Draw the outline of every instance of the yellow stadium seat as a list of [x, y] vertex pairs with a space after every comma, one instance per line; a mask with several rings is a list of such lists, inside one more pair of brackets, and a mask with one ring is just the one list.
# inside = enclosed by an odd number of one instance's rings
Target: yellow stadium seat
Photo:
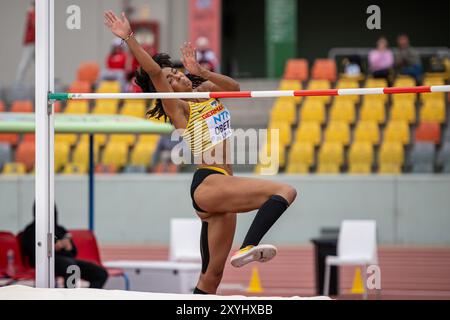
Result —
[[354, 123], [355, 119], [355, 107], [354, 102], [353, 102], [349, 100], [344, 100], [338, 99], [333, 102], [332, 105], [330, 113], [330, 121], [340, 122], [344, 122], [348, 124], [350, 124]]
[[412, 124], [416, 122], [416, 110], [415, 106], [413, 102], [408, 100], [402, 100], [400, 101], [395, 101], [392, 106], [391, 109], [391, 121], [405, 121], [410, 124]]
[[12, 163], [5, 163], [3, 167], [2, 174], [7, 175], [22, 175], [26, 174], [26, 167], [24, 163], [16, 162]]
[[[87, 167], [89, 162], [89, 143], [87, 142], [80, 141], [76, 146], [73, 153], [72, 158], [72, 163], [79, 164]], [[99, 148], [98, 144], [94, 144], [94, 163], [98, 163], [99, 155]]]
[[318, 158], [319, 168], [318, 172], [323, 173], [332, 173], [340, 171], [340, 167], [343, 163], [344, 159], [343, 151], [343, 147], [341, 143], [326, 142], [322, 144], [320, 149]]
[[[309, 90], [317, 90], [330, 89], [331, 87], [330, 82], [327, 80], [310, 80], [307, 88]], [[318, 100], [323, 102], [325, 103], [329, 103], [331, 100], [331, 96], [318, 96], [313, 98], [315, 99], [313, 100]], [[307, 97], [310, 98], [312, 97]]]
[[54, 168], [56, 172], [59, 172], [65, 165], [65, 164], [69, 162], [70, 151], [70, 147], [69, 144], [62, 142], [58, 142], [54, 144], [54, 150], [55, 154], [54, 161]]
[[113, 115], [118, 113], [118, 101], [116, 100], [98, 99], [100, 100], [97, 100], [93, 110], [92, 113], [95, 114], [102, 114]]
[[398, 75], [393, 84], [394, 87], [411, 87], [416, 86], [416, 82], [414, 78], [410, 76], [404, 75]]
[[373, 151], [373, 147], [371, 143], [365, 142], [356, 142], [351, 145], [349, 152], [349, 162], [350, 168], [349, 173], [370, 173], [374, 155]]
[[156, 134], [140, 134], [138, 140], [138, 142], [139, 144], [144, 143], [148, 144], [155, 145], [157, 144], [160, 138], [160, 135]]
[[153, 154], [155, 150], [156, 146], [156, 144], [139, 143], [133, 149], [131, 153], [131, 157], [130, 162], [132, 165], [149, 166], [151, 162]]
[[361, 109], [360, 120], [363, 121], [367, 121], [376, 122], [377, 124], [381, 124], [385, 122], [386, 114], [384, 102], [380, 100], [367, 99], [368, 95], [366, 98], [365, 96]]
[[401, 167], [404, 162], [404, 152], [403, 145], [398, 142], [384, 142], [381, 146], [378, 156], [378, 167], [379, 165], [378, 173], [401, 173]]
[[292, 147], [289, 154], [289, 158], [288, 165], [286, 171], [288, 173], [308, 173], [310, 167], [314, 162], [314, 148], [313, 144], [309, 143], [295, 143]]
[[67, 164], [66, 164], [62, 172], [64, 174], [86, 174], [88, 171], [87, 165], [85, 165], [78, 163], [69, 163]]
[[441, 77], [432, 77], [426, 76], [424, 80], [423, 81], [423, 85], [426, 86], [430, 86], [445, 85], [445, 80]]
[[[270, 143], [266, 143], [262, 149], [260, 150], [259, 155], [260, 163], [262, 158], [264, 163], [269, 161], [270, 159], [271, 164], [266, 165], [260, 164], [263, 168], [267, 168], [271, 167], [275, 169], [275, 166], [278, 173], [278, 167], [284, 167], [286, 161], [285, 156], [285, 148], [282, 146], [278, 145], [278, 148], [276, 145], [272, 146], [272, 144]], [[272, 152], [277, 150], [278, 151], [278, 155], [276, 155], [272, 154]], [[273, 151], [272, 150], [273, 147]]]
[[410, 138], [410, 131], [407, 122], [403, 121], [390, 121], [387, 125], [384, 131], [384, 141], [389, 142], [399, 142], [403, 144], [404, 145], [409, 144]]
[[133, 145], [135, 143], [136, 137], [134, 134], [111, 134], [110, 137], [109, 142], [120, 143], [124, 143], [129, 147]]
[[146, 113], [146, 104], [145, 100], [139, 100], [131, 99], [129, 100], [125, 100], [124, 104], [120, 111], [120, 114], [126, 116], [132, 116], [140, 118], [144, 118]]
[[445, 104], [443, 100], [426, 100], [420, 110], [420, 118], [421, 122], [431, 122], [444, 123], [446, 120], [446, 109]]
[[[279, 90], [302, 90], [303, 88], [301, 82], [296, 80], [287, 80], [285, 79], [281, 81], [279, 86]], [[292, 99], [297, 103], [301, 102], [301, 98], [303, 98], [299, 96], [297, 97], [290, 98]]]
[[276, 100], [276, 101], [271, 111], [271, 122], [285, 122], [291, 124], [296, 123], [297, 111], [296, 102], [291, 98], [280, 98]]
[[368, 78], [366, 81], [364, 88], [383, 88], [388, 86], [386, 79], [380, 78]]
[[98, 93], [120, 93], [121, 91], [121, 86], [119, 81], [101, 81], [96, 91]]
[[270, 130], [274, 129], [275, 130], [279, 130], [279, 142], [282, 147], [283, 147], [290, 144], [292, 140], [291, 127], [289, 124], [282, 122], [271, 122], [268, 127], [268, 139], [271, 143], [272, 142], [274, 141], [270, 141], [272, 135], [270, 131]]
[[301, 122], [297, 130], [296, 131], [296, 142], [299, 143], [310, 143], [314, 145], [315, 146], [319, 145], [321, 141], [321, 128], [319, 123], [315, 122]]
[[128, 148], [126, 144], [124, 143], [117, 143], [111, 142], [106, 145], [104, 152], [103, 150], [102, 160], [101, 163], [107, 165], [113, 165], [117, 167], [118, 168], [122, 167], [127, 164], [128, 158]]
[[85, 114], [89, 113], [89, 102], [86, 100], [69, 100], [66, 107], [64, 111], [64, 113], [69, 114]]
[[433, 92], [431, 93], [421, 93], [420, 95], [420, 99], [423, 103], [424, 102], [428, 100], [440, 100], [445, 101], [445, 93], [443, 92]]
[[377, 123], [376, 122], [368, 121], [361, 121], [357, 123], [354, 133], [354, 141], [357, 142], [365, 142], [369, 143], [373, 145], [377, 145], [379, 143], [380, 139], [380, 131]]
[[340, 143], [344, 145], [348, 145], [350, 141], [350, 130], [349, 125], [343, 122], [330, 122], [327, 127], [325, 131], [325, 141], [327, 142], [331, 142]]
[[[102, 146], [106, 144], [107, 139], [107, 135], [105, 134], [94, 134], [94, 144], [98, 146]], [[80, 142], [87, 143], [89, 143], [89, 134], [82, 134], [80, 137]]]
[[309, 97], [304, 101], [300, 114], [300, 121], [306, 121], [317, 122], [321, 124], [323, 124], [325, 120], [325, 106], [323, 102], [318, 100], [310, 100]]
[[[358, 81], [354, 80], [346, 79], [339, 79], [336, 85], [337, 90], [338, 89], [352, 89], [359, 88], [359, 84]], [[360, 100], [360, 96], [356, 95], [345, 95], [341, 96], [338, 97], [344, 100], [348, 100], [356, 103]]]
[[78, 139], [78, 138], [77, 134], [55, 134], [55, 143], [65, 143], [71, 146], [75, 145]]

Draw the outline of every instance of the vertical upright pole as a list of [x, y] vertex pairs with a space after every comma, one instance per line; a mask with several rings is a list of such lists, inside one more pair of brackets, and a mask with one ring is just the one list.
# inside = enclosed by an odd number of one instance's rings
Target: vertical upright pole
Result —
[[89, 218], [89, 229], [90, 231], [94, 231], [94, 169], [95, 171], [94, 166], [95, 166], [94, 161], [94, 134], [90, 133], [92, 134], [89, 134], [89, 192]]
[[54, 127], [52, 106], [48, 104], [48, 93], [54, 89], [53, 65], [53, 42], [54, 38], [53, 31], [54, 0], [37, 0], [36, 5], [36, 29], [35, 90], [36, 152], [35, 160], [36, 168], [35, 173], [36, 223], [36, 287], [45, 288], [54, 288], [54, 168]]

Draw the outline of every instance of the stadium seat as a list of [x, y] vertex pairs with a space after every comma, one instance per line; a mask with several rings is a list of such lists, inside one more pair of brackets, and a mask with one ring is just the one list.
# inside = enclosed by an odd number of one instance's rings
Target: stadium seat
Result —
[[356, 126], [354, 133], [354, 141], [357, 142], [367, 142], [373, 145], [378, 145], [378, 144], [380, 140], [380, 131], [377, 123], [376, 122], [366, 121], [359, 121]]
[[139, 143], [137, 144], [136, 144], [131, 153], [130, 164], [136, 166], [144, 166], [146, 167], [150, 165], [152, 160], [152, 156], [155, 150], [157, 144]]
[[156, 134], [140, 134], [138, 140], [138, 144], [143, 143], [147, 144], [156, 145], [158, 142], [160, 138], [160, 135]]
[[366, 121], [375, 122], [378, 124], [382, 124], [385, 122], [386, 116], [386, 112], [384, 102], [381, 100], [367, 99], [367, 97], [365, 97], [363, 101], [360, 113], [360, 120], [362, 121]]
[[20, 162], [24, 163], [27, 171], [31, 171], [33, 169], [35, 162], [35, 142], [33, 141], [23, 141], [18, 145], [15, 156], [15, 162]]
[[111, 134], [109, 140], [110, 143], [125, 143], [127, 146], [128, 147], [132, 146], [135, 142], [136, 138], [136, 135], [134, 134]]
[[410, 160], [410, 165], [412, 165], [412, 171], [415, 173], [434, 173], [435, 152], [435, 147], [433, 143], [415, 143], [412, 150]]
[[423, 103], [424, 102], [428, 100], [442, 100], [443, 103], [445, 100], [445, 93], [443, 92], [433, 92], [431, 93], [421, 93], [420, 95], [420, 99]]
[[[94, 134], [94, 144], [98, 146], [103, 146], [106, 144], [107, 140], [107, 134]], [[89, 134], [81, 134], [80, 137], [79, 141], [85, 143], [89, 144]]]
[[113, 164], [99, 164], [95, 165], [95, 173], [98, 174], [115, 174], [118, 172], [118, 168]]
[[26, 174], [26, 168], [24, 163], [15, 162], [13, 163], [9, 162], [11, 163], [6, 163], [3, 165], [2, 174], [7, 175], [22, 175]]
[[1, 99], [0, 102], [0, 112], [5, 112], [6, 110], [6, 108], [4, 103]]
[[316, 59], [313, 65], [311, 73], [312, 79], [324, 79], [329, 81], [334, 82], [336, 81], [337, 73], [336, 62], [332, 59]]
[[293, 80], [306, 81], [308, 78], [308, 61], [305, 59], [289, 59], [286, 64], [283, 79]]
[[285, 122], [289, 124], [295, 123], [297, 119], [297, 107], [295, 101], [291, 98], [278, 98], [275, 103], [271, 110], [271, 114], [270, 119], [271, 122]]
[[439, 144], [440, 142], [441, 134], [440, 125], [437, 123], [429, 123], [423, 122], [421, 123], [420, 123], [415, 132], [415, 140], [418, 142], [431, 142], [435, 144]]
[[70, 175], [79, 174], [85, 174], [88, 172], [88, 168], [87, 165], [79, 163], [67, 163], [64, 167], [63, 171], [61, 172], [64, 174], [72, 174]]
[[333, 102], [331, 107], [330, 116], [330, 121], [339, 122], [344, 122], [348, 124], [353, 124], [355, 120], [355, 105], [353, 101], [349, 100], [335, 99], [338, 98], [343, 98], [341, 97], [336, 97]]
[[[314, 80], [310, 80], [307, 87], [308, 90], [324, 90], [332, 88], [331, 87], [331, 83], [327, 80], [321, 79], [318, 79]], [[322, 101], [325, 103], [329, 103], [331, 100], [331, 96], [316, 96], [314, 97], [307, 97], [306, 100], [317, 100]]]
[[416, 122], [416, 111], [415, 106], [413, 102], [409, 100], [402, 100], [398, 101], [395, 101], [392, 106], [391, 109], [391, 120], [394, 121], [405, 121], [409, 124], [412, 124]]
[[421, 122], [434, 122], [441, 123], [439, 124], [445, 123], [446, 117], [446, 109], [445, 105], [444, 100], [425, 100], [420, 110], [420, 118]]
[[402, 75], [398, 75], [393, 84], [394, 87], [412, 87], [416, 86], [416, 82], [414, 78], [410, 76]]
[[425, 76], [425, 77], [423, 81], [423, 85], [426, 86], [432, 86], [441, 85], [445, 85], [445, 80], [441, 77], [435, 77]]
[[73, 82], [72, 83], [66, 92], [73, 93], [88, 93], [92, 92], [91, 84], [90, 83], [86, 81], [81, 81], [77, 80]]
[[4, 134], [0, 134], [0, 143], [5, 143], [15, 146], [18, 144], [19, 140], [19, 134], [7, 133], [2, 133]]
[[10, 112], [25, 113], [32, 113], [34, 112], [33, 105], [32, 101], [26, 100], [17, 100], [19, 101], [14, 101], [12, 104]]
[[[278, 129], [279, 131], [279, 142], [282, 148], [284, 148], [284, 146], [289, 145], [292, 141], [291, 126], [288, 124], [284, 122], [271, 122], [268, 127], [268, 131], [270, 130], [273, 129]], [[269, 135], [268, 136], [270, 141], [271, 134], [268, 132]]]
[[126, 116], [132, 116], [140, 118], [144, 118], [146, 113], [146, 104], [145, 100], [139, 100], [131, 99], [129, 100], [125, 100], [124, 104], [120, 111], [120, 114]]
[[117, 114], [118, 112], [118, 100], [98, 99], [100, 100], [96, 100], [94, 108], [92, 111], [93, 114], [112, 115]]
[[91, 84], [95, 83], [97, 80], [99, 76], [100, 70], [99, 65], [95, 62], [83, 62], [85, 63], [81, 63], [77, 71], [77, 80], [80, 81], [85, 81]]
[[368, 78], [366, 81], [364, 88], [383, 88], [388, 86], [386, 79], [380, 78]]
[[105, 80], [100, 82], [96, 90], [96, 93], [120, 93], [121, 91], [120, 81], [107, 81]]
[[325, 107], [324, 102], [317, 100], [310, 100], [307, 98], [304, 102], [300, 112], [300, 121], [303, 122], [307, 121], [312, 122], [316, 122], [320, 124], [323, 124], [325, 120]]
[[316, 146], [320, 144], [321, 140], [321, 131], [320, 124], [317, 122], [308, 122], [302, 121], [304, 122], [301, 122], [297, 130], [296, 131], [296, 137], [295, 139], [296, 143], [310, 143], [314, 146]]
[[63, 143], [67, 144], [71, 147], [75, 145], [78, 139], [78, 135], [76, 134], [63, 134], [59, 133], [61, 134], [55, 134], [55, 143]]
[[70, 151], [70, 147], [68, 143], [60, 142], [56, 142], [54, 145], [55, 158], [54, 159], [54, 166], [55, 172], [59, 172], [69, 161]]
[[287, 166], [286, 173], [308, 173], [311, 166], [314, 162], [314, 148], [313, 144], [309, 143], [295, 143], [292, 147], [289, 154], [288, 164]]
[[128, 147], [126, 143], [109, 142], [106, 146], [103, 152], [102, 159], [101, 163], [107, 165], [114, 165], [117, 169], [121, 168], [127, 164], [128, 158]]
[[[30, 281], [35, 279], [35, 275], [34, 270], [25, 266], [22, 259], [22, 255], [20, 245], [18, 240], [14, 234], [8, 232], [0, 231], [0, 274], [5, 274], [6, 276], [14, 281], [26, 280]], [[7, 254], [10, 250], [13, 254], [14, 260], [13, 262], [14, 272], [12, 275], [8, 269], [8, 259]]]
[[[336, 88], [339, 89], [352, 89], [359, 88], [359, 84], [356, 80], [346, 79], [339, 79], [336, 84]], [[355, 103], [359, 101], [360, 100], [360, 96], [356, 95], [344, 95], [338, 97], [344, 100], [349, 100]]]
[[396, 174], [401, 173], [401, 168], [404, 162], [404, 151], [402, 143], [398, 142], [384, 142], [381, 146], [378, 156], [378, 173], [389, 173]]
[[373, 161], [374, 156], [373, 147], [371, 143], [367, 142], [356, 142], [351, 145], [349, 152], [349, 173], [362, 173], [366, 174], [371, 172]]
[[338, 143], [330, 142], [326, 142], [321, 145], [319, 152], [318, 161], [318, 173], [338, 173], [342, 164], [344, 160], [343, 148], [342, 144]]
[[325, 131], [325, 141], [327, 142], [331, 142], [340, 143], [345, 146], [349, 144], [350, 142], [350, 130], [349, 125], [343, 122], [329, 122], [327, 127]]
[[23, 134], [22, 142], [23, 141], [32, 142], [35, 142], [35, 134], [33, 133], [27, 133]]
[[[89, 159], [89, 143], [85, 141], [80, 141], [76, 146], [73, 152], [72, 158], [72, 162], [76, 164], [79, 164], [85, 167], [88, 167]], [[99, 158], [99, 145], [94, 143], [94, 162], [97, 163]]]
[[64, 111], [65, 114], [85, 114], [89, 113], [89, 102], [86, 100], [69, 100], [66, 107]]
[[403, 144], [404, 145], [409, 144], [410, 140], [410, 132], [408, 124], [404, 121], [390, 121], [387, 125], [384, 131], [384, 141], [389, 142], [399, 142]]

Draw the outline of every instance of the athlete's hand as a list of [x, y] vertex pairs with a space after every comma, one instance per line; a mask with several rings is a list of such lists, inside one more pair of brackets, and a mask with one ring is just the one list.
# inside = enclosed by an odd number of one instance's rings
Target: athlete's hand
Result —
[[122, 12], [122, 19], [120, 19], [111, 11], [106, 11], [104, 14], [105, 21], [105, 25], [111, 30], [111, 32], [122, 39], [126, 38], [130, 35], [131, 31], [130, 23], [126, 17], [124, 12]]
[[181, 60], [185, 68], [189, 73], [197, 76], [201, 76], [204, 71], [205, 73], [206, 69], [201, 66], [197, 61], [196, 56], [196, 50], [190, 42], [185, 42], [181, 48], [180, 49], [182, 57]]

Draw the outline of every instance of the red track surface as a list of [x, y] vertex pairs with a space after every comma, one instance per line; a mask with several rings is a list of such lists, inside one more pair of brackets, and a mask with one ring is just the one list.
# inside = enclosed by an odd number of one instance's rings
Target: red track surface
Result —
[[[450, 299], [450, 247], [435, 248], [427, 247], [380, 247], [379, 252], [381, 275], [381, 299]], [[244, 292], [249, 283], [253, 266], [258, 267], [261, 282], [264, 292], [258, 296], [315, 296], [315, 290], [314, 252], [312, 246], [297, 246], [293, 247], [279, 247], [278, 255], [274, 260], [266, 264], [250, 264], [240, 269], [236, 269], [227, 264], [219, 294], [227, 295], [231, 294], [252, 295]], [[167, 260], [168, 254], [168, 248], [164, 246], [138, 246], [108, 245], [101, 248], [102, 257], [104, 261], [125, 259], [140, 260]], [[351, 267], [342, 267], [340, 274], [340, 289], [341, 295], [337, 298], [352, 299], [361, 299], [360, 295], [354, 295], [350, 294], [355, 269]], [[370, 297], [375, 299], [375, 294]]]

